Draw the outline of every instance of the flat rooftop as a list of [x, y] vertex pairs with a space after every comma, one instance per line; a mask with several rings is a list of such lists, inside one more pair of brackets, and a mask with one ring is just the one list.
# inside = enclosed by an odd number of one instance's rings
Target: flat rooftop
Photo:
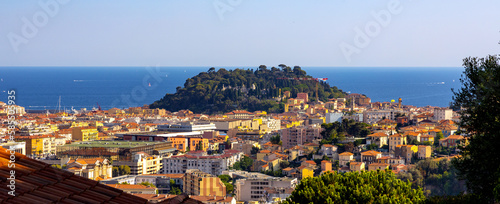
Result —
[[155, 131], [151, 132], [145, 132], [129, 133], [125, 133], [120, 135], [137, 136], [147, 136], [166, 137], [185, 136], [202, 135], [202, 132], [197, 131], [187, 132], [179, 132], [161, 131]]
[[142, 146], [158, 144], [166, 142], [159, 142], [139, 141], [86, 141], [82, 142], [76, 142], [71, 144], [67, 144], [63, 146], [69, 147], [67, 146], [83, 147], [99, 147], [118, 148], [137, 147]]

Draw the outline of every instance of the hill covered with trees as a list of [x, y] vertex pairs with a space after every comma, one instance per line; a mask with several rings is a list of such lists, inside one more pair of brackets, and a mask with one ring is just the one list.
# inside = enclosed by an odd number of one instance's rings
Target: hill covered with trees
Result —
[[218, 113], [227, 112], [238, 109], [242, 109], [250, 111], [263, 110], [270, 112], [282, 112], [284, 108], [284, 102], [277, 99], [286, 91], [290, 91], [292, 97], [296, 97], [297, 93], [303, 92], [308, 93], [310, 100], [315, 100], [316, 96], [316, 83], [318, 83], [318, 92], [320, 100], [324, 102], [331, 98], [345, 97], [345, 93], [340, 90], [335, 86], [331, 87], [328, 83], [311, 80], [292, 80], [287, 78], [313, 78], [298, 66], [292, 68], [280, 63], [279, 68], [273, 67], [269, 69], [262, 64], [257, 70], [249, 69], [240, 69], [228, 70], [221, 68], [217, 70], [212, 67], [206, 72], [202, 72], [195, 76], [186, 80], [184, 87], [177, 87], [176, 93], [172, 94], [168, 93], [161, 99], [150, 105], [150, 108], [163, 108], [170, 111], [176, 111], [184, 109], [188, 109], [197, 113]]

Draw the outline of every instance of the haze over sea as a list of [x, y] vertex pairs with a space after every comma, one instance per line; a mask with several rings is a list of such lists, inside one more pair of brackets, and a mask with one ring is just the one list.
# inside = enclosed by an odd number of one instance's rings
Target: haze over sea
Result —
[[[187, 78], [194, 76], [203, 71], [207, 71], [209, 67], [86, 67], [0, 67], [0, 101], [7, 101], [7, 91], [11, 89], [16, 90], [16, 103], [31, 110], [58, 109], [59, 96], [61, 99], [61, 109], [76, 109], [97, 107], [97, 102], [103, 109], [118, 108], [124, 108], [149, 104], [161, 98], [167, 93], [175, 93], [176, 87], [182, 86]], [[328, 78], [328, 83], [350, 93], [360, 93], [365, 94], [373, 100], [371, 102], [396, 100], [401, 96], [405, 105], [425, 106], [429, 105], [444, 107], [448, 106], [452, 99], [452, 93], [451, 88], [460, 89], [460, 78], [463, 68], [443, 68], [417, 67], [413, 68], [379, 67], [302, 67], [308, 74], [314, 77]], [[256, 69], [256, 67], [238, 67], [248, 69]], [[223, 67], [227, 69], [233, 69], [237, 67]]]

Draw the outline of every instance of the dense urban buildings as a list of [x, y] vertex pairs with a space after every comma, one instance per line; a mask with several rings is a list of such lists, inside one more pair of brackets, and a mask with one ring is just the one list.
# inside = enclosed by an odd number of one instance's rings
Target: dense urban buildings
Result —
[[[276, 203], [289, 197], [302, 179], [332, 173], [389, 170], [397, 174], [407, 172], [422, 160], [448, 158], [456, 154], [458, 144], [466, 144], [467, 136], [454, 134], [459, 130], [454, 111], [446, 108], [405, 106], [400, 102], [373, 102], [366, 96], [357, 94], [344, 98], [330, 99], [327, 103], [311, 101], [308, 94], [297, 94], [294, 99], [286, 92], [287, 100], [284, 113], [251, 112], [239, 110], [213, 115], [196, 114], [188, 110], [183, 110], [173, 113], [159, 109], [149, 109], [145, 106], [132, 108], [89, 111], [84, 114], [57, 113], [53, 114], [39, 114], [25, 113], [19, 117], [18, 131], [13, 141], [3, 137], [2, 147], [35, 158], [72, 175], [83, 177], [155, 202], [171, 200], [175, 195], [158, 196], [157, 194], [174, 194], [185, 193], [202, 203]], [[6, 133], [8, 129], [0, 127], [0, 132]]]

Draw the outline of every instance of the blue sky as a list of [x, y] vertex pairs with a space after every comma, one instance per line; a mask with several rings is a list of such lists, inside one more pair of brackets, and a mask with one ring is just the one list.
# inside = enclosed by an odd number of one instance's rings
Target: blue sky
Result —
[[[118, 0], [100, 1], [93, 0], [83, 1], [69, 0], [12, 1], [2, 0], [0, 11], [0, 66], [216, 66], [256, 66], [263, 64], [274, 66], [281, 64], [307, 66], [367, 66], [372, 67], [387, 66], [420, 67], [460, 67], [465, 56], [483, 56], [499, 53], [500, 29], [500, 1], [430, 0], [409, 0], [359, 1], [347, 0], [325, 1], [261, 0], [137, 1]], [[50, 5], [45, 10], [43, 4]]]

